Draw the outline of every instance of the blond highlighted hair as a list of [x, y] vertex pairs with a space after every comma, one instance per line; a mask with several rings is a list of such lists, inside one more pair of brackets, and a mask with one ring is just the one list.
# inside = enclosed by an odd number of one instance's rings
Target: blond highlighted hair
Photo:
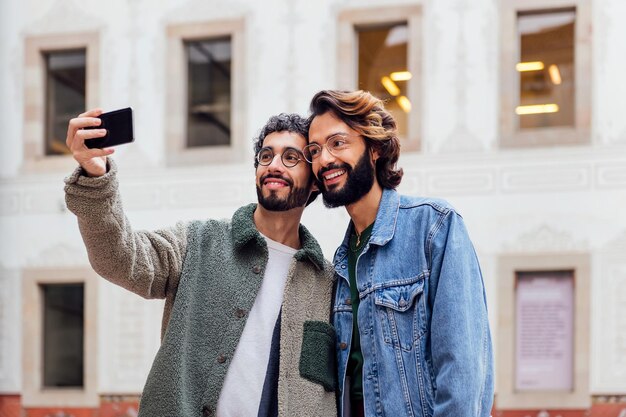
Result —
[[352, 91], [328, 90], [322, 90], [315, 95], [311, 101], [309, 123], [316, 117], [324, 114], [330, 111], [364, 138], [368, 149], [372, 149], [378, 152], [379, 157], [376, 162], [376, 175], [378, 183], [384, 188], [394, 189], [400, 184], [404, 171], [396, 166], [399, 157], [400, 147], [396, 123], [394, 119], [384, 106], [384, 102], [370, 93], [362, 90]]

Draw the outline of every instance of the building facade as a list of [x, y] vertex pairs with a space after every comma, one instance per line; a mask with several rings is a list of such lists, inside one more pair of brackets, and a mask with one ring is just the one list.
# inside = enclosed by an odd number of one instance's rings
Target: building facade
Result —
[[[133, 108], [135, 141], [116, 150], [122, 197], [128, 218], [136, 229], [155, 229], [183, 220], [230, 217], [237, 207], [255, 200], [252, 139], [270, 116], [282, 112], [306, 113], [309, 100], [321, 88], [366, 89], [383, 98], [398, 121], [403, 150], [399, 165], [405, 170], [401, 193], [446, 198], [463, 215], [483, 267], [496, 357], [496, 392], [494, 416], [626, 416], [626, 116], [626, 3], [621, 0], [268, 0], [196, 0], [148, 1], [4, 0], [0, 1], [0, 405], [0, 416], [136, 416], [138, 398], [158, 346], [162, 301], [146, 301], [103, 280], [91, 271], [74, 216], [64, 207], [63, 179], [76, 165], [64, 146], [67, 120], [87, 108]], [[319, 240], [327, 258], [331, 258], [350, 219], [343, 209], [326, 210], [319, 200], [306, 209], [303, 222]]]

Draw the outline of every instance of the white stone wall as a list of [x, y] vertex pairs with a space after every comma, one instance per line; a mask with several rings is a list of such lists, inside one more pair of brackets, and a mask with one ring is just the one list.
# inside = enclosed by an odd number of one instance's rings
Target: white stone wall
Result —
[[[245, 16], [246, 104], [245, 136], [250, 139], [271, 115], [282, 111], [306, 113], [309, 99], [318, 90], [336, 86], [336, 16], [342, 9], [417, 4], [423, 5], [422, 151], [403, 154], [399, 164], [406, 170], [401, 192], [446, 198], [464, 215], [485, 272], [494, 341], [497, 337], [498, 296], [496, 289], [498, 256], [503, 253], [537, 253], [583, 251], [592, 254], [592, 293], [591, 388], [594, 393], [626, 393], [626, 256], [626, 42], [626, 3], [621, 0], [592, 0], [593, 25], [592, 126], [591, 145], [520, 150], [499, 150], [499, 2], [495, 0], [438, 0], [412, 1], [202, 0], [158, 2], [146, 0], [32, 0], [18, 1], [0, 0], [0, 258], [0, 394], [21, 391], [21, 269], [28, 267], [64, 267], [88, 263], [74, 217], [64, 209], [62, 179], [69, 171], [32, 174], [21, 172], [24, 107], [24, 39], [27, 35], [96, 30], [100, 33], [100, 106], [108, 110], [131, 105], [135, 110], [136, 143], [117, 151], [124, 203], [130, 220], [136, 228], [157, 228], [185, 219], [229, 217], [236, 207], [255, 199], [252, 163], [173, 168], [165, 167], [166, 25]], [[99, 393], [138, 393], [141, 389], [158, 345], [162, 302], [142, 300], [102, 280], [98, 293]], [[327, 211], [319, 200], [306, 210], [303, 222], [317, 235], [327, 257], [331, 257], [349, 219], [343, 208]], [[252, 150], [247, 148], [247, 159], [252, 162]]]

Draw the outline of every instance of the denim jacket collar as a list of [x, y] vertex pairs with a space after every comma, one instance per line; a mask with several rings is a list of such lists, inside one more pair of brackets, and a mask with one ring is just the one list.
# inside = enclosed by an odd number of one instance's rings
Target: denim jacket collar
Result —
[[383, 246], [393, 238], [396, 225], [400, 202], [400, 197], [396, 190], [384, 188], [376, 217], [375, 223], [370, 240], [370, 244], [374, 244], [379, 246]]
[[[398, 216], [400, 201], [400, 196], [395, 190], [384, 188], [377, 213], [374, 227], [369, 242], [366, 247], [372, 244], [382, 246], [389, 242], [393, 237]], [[352, 222], [350, 222], [343, 239], [342, 243], [335, 253], [334, 259], [334, 263], [337, 264], [343, 260], [348, 253], [349, 241], [351, 235], [354, 227]]]

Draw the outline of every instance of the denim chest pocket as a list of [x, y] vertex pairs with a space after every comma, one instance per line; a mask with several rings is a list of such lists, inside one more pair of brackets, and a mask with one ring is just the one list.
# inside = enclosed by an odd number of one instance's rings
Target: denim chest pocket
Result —
[[421, 275], [412, 279], [401, 280], [404, 284], [390, 286], [374, 290], [374, 300], [384, 342], [393, 347], [399, 347], [406, 351], [412, 350], [416, 342], [422, 337], [426, 330], [426, 314], [423, 294], [425, 282], [425, 276]]

